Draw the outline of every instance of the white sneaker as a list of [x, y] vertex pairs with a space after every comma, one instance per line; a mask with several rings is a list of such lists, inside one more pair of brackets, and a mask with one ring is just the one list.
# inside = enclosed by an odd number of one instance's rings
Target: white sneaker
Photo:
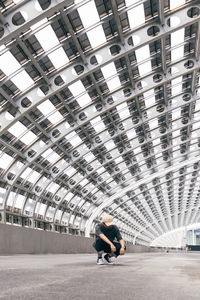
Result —
[[98, 258], [97, 261], [98, 266], [99, 265], [103, 265], [104, 263], [102, 258]]

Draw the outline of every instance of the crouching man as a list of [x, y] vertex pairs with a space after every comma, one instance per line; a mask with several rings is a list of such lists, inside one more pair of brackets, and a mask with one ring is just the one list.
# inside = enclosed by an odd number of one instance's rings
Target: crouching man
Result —
[[[120, 255], [124, 255], [125, 253], [126, 247], [123, 239], [118, 228], [113, 222], [113, 218], [111, 215], [107, 215], [102, 218], [102, 223], [96, 225], [95, 232], [96, 239], [94, 244], [93, 245], [97, 252], [98, 253], [97, 264], [100, 265], [104, 264], [104, 262], [102, 258], [102, 254], [105, 253], [104, 258], [107, 264], [113, 264], [112, 260], [111, 259], [112, 256], [116, 257]], [[117, 239], [118, 242], [114, 242], [114, 239]]]

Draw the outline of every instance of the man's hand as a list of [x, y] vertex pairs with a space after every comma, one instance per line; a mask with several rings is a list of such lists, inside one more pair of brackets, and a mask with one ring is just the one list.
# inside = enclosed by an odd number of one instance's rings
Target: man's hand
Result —
[[124, 255], [125, 254], [125, 250], [124, 247], [121, 247], [120, 250], [120, 255]]
[[112, 252], [116, 252], [116, 247], [112, 244], [111, 246], [110, 244], [111, 250]]

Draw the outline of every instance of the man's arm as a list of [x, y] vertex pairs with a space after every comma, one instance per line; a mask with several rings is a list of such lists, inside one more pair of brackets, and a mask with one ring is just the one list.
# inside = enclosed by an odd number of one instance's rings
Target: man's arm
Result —
[[125, 253], [125, 249], [124, 248], [125, 244], [123, 239], [122, 239], [120, 240], [119, 240], [121, 247], [120, 251], [120, 255], [123, 255]]
[[123, 239], [119, 240], [121, 247], [124, 248], [125, 244]]
[[116, 248], [110, 240], [102, 233], [98, 235], [100, 236], [99, 237], [108, 244], [110, 245], [112, 253], [113, 252], [117, 251], [116, 250]]

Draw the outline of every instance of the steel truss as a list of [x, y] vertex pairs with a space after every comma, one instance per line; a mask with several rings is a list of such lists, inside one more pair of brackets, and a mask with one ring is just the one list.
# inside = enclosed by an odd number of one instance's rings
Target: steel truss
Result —
[[[186, 201], [186, 194], [179, 194], [172, 199], [171, 194], [162, 193], [158, 194], [156, 189], [162, 189], [170, 182], [174, 182], [173, 189], [176, 195], [175, 181], [180, 179], [186, 189], [190, 185], [192, 190], [197, 186], [199, 166], [199, 148], [192, 151], [188, 150], [191, 144], [196, 143], [196, 138], [191, 134], [193, 126], [196, 126], [194, 131], [197, 137], [199, 133], [198, 120], [194, 118], [195, 106], [200, 98], [197, 92], [199, 86], [200, 14], [190, 17], [188, 12], [193, 8], [200, 11], [200, 4], [196, 1], [189, 2], [174, 11], [164, 11], [164, 4], [162, 0], [158, 1], [157, 14], [145, 24], [133, 30], [124, 31], [120, 17], [128, 8], [119, 9], [115, 0], [110, 0], [112, 13], [95, 25], [105, 24], [108, 19], [116, 23], [117, 35], [108, 42], [94, 50], [84, 51], [80, 39], [82, 35], [87, 34], [88, 28], [76, 33], [69, 15], [84, 3], [76, 5], [71, 1], [52, 1], [46, 10], [38, 12], [35, 8], [34, 1], [25, 1], [2, 13], [0, 17], [1, 26], [4, 33], [0, 40], [1, 45], [6, 44], [6, 49], [2, 49], [2, 54], [13, 49], [18, 45], [29, 59], [17, 72], [28, 68], [32, 64], [39, 74], [39, 79], [26, 91], [17, 93], [12, 96], [3, 88], [15, 74], [3, 78], [0, 83], [0, 93], [6, 100], [6, 106], [2, 108], [0, 114], [1, 136], [0, 143], [2, 151], [10, 151], [15, 160], [8, 168], [1, 173], [1, 186], [6, 189], [1, 209], [1, 222], [8, 222], [9, 216], [12, 223], [15, 217], [32, 227], [42, 223], [43, 229], [61, 231], [90, 236], [96, 223], [104, 212], [113, 214], [127, 241], [149, 244], [154, 239], [166, 232], [198, 220], [200, 206], [198, 195], [190, 193]], [[47, 52], [34, 56], [28, 48], [26, 42], [38, 29], [32, 32], [29, 27], [47, 17], [50, 25], [60, 17], [78, 51], [77, 58], [61, 68], [48, 73], [42, 69], [40, 61], [54, 50], [65, 45], [67, 40], [63, 39], [59, 45]], [[197, 25], [196, 33], [192, 37], [195, 44], [194, 49], [176, 62], [169, 62], [167, 58], [169, 51], [165, 42], [175, 31]], [[141, 76], [133, 71], [137, 65], [131, 61], [131, 56], [141, 47], [160, 42], [160, 50], [156, 54], [161, 62], [151, 73]], [[15, 145], [18, 141], [7, 143], [4, 138], [8, 131], [16, 122], [24, 120], [25, 117], [40, 133], [37, 140], [30, 145], [23, 147], [22, 151], [18, 150]], [[41, 124], [45, 117], [38, 122], [33, 117], [38, 105], [54, 97], [61, 103], [55, 110], [65, 109], [69, 117], [45, 130]], [[102, 91], [102, 86], [107, 83], [105, 79], [97, 80], [96, 75], [102, 67], [112, 62], [117, 64], [124, 59], [124, 67], [118, 70], [117, 75], [127, 77], [119, 88], [111, 92]], [[87, 81], [90, 77], [90, 83], [85, 90], [91, 94], [95, 89], [96, 97], [86, 106], [73, 109], [74, 97], [64, 99], [62, 95], [71, 84], [80, 81]], [[126, 129], [119, 118], [115, 123], [113, 117], [119, 105], [126, 104], [130, 107], [133, 102], [137, 110], [137, 125], [130, 121], [130, 116], [125, 117]], [[106, 120], [110, 119], [114, 129], [112, 135], [107, 134], [108, 127], [90, 136], [91, 122], [96, 117]], [[143, 94], [152, 90], [158, 94], [156, 104], [151, 106], [151, 116], [147, 118], [146, 113], [142, 105]], [[86, 137], [79, 145], [68, 150], [63, 143], [64, 137], [73, 132], [78, 132]], [[95, 199], [95, 194], [91, 198], [90, 191], [81, 185], [83, 178], [78, 175], [80, 171], [87, 180], [103, 193], [102, 199]], [[153, 137], [151, 130], [147, 130], [149, 122], [156, 119], [165, 119], [166, 124], [164, 132], [157, 131], [157, 135]], [[172, 96], [170, 91], [172, 81], [182, 76], [186, 86], [179, 95]], [[22, 175], [28, 168], [40, 170], [40, 176], [35, 183], [31, 184], [26, 179], [22, 180]], [[13, 192], [26, 197], [22, 209], [18, 210], [15, 205], [9, 206], [9, 200]], [[46, 163], [43, 154], [50, 149], [55, 149], [61, 153], [60, 158], [51, 164]], [[180, 147], [185, 150], [173, 157], [174, 151], [172, 137], [178, 129], [181, 140]], [[169, 124], [173, 109], [187, 110], [182, 118], [178, 119], [174, 128]], [[101, 181], [95, 172], [102, 167], [109, 169], [111, 188], [107, 182]], [[18, 27], [13, 24], [13, 17], [19, 10], [25, 12], [28, 20]], [[160, 165], [156, 163], [153, 143], [158, 139], [167, 141], [157, 154], [161, 159]], [[140, 127], [142, 133], [130, 140], [123, 141], [127, 131], [134, 130]], [[136, 164], [134, 151], [139, 147], [144, 148], [146, 152], [140, 160], [139, 165]], [[102, 152], [104, 144], [112, 140], [120, 141], [111, 151]], [[70, 165], [77, 168], [76, 173], [66, 178], [62, 176]], [[93, 152], [96, 156], [94, 160], [84, 163], [84, 156]], [[32, 213], [27, 213], [26, 206], [30, 198], [34, 201]], [[181, 21], [174, 27], [169, 27], [169, 19], [176, 17]], [[173, 175], [183, 169], [191, 181], [182, 181], [182, 174]], [[46, 205], [43, 215], [37, 214], [37, 209], [41, 202]], [[58, 186], [53, 193], [48, 193], [48, 187], [55, 182]], [[120, 170], [115, 163], [115, 159], [122, 158], [123, 164]], [[158, 34], [148, 35], [148, 30], [155, 26]], [[100, 63], [92, 64], [94, 56], [102, 58]], [[135, 45], [130, 42], [134, 35], [140, 38]], [[155, 179], [159, 181], [154, 190], [150, 188]], [[49, 219], [48, 214], [51, 206], [54, 210], [53, 216]], [[66, 203], [66, 196], [71, 192], [74, 196]], [[14, 118], [9, 119], [6, 112], [14, 112]], [[44, 86], [47, 91], [42, 95], [37, 94]], [[76, 74], [76, 67], [82, 67], [82, 72]], [[137, 192], [143, 185], [147, 185], [144, 191]], [[63, 78], [62, 85], [57, 84], [58, 78]], [[29, 105], [23, 105], [24, 99], [28, 99]], [[41, 148], [41, 137], [46, 141]], [[85, 148], [85, 139], [89, 144], [89, 148]], [[57, 212], [61, 212], [60, 219], [57, 218]], [[186, 168], [194, 168], [193, 173]], [[170, 172], [172, 177], [165, 179]], [[197, 174], [189, 176], [195, 172], [197, 166]], [[19, 168], [19, 161], [24, 164]], [[67, 213], [68, 221], [64, 221]], [[113, 48], [118, 49], [113, 54]], [[130, 147], [131, 141], [135, 147]], [[70, 124], [69, 119], [74, 120]], [[141, 155], [145, 153], [141, 150]]]

